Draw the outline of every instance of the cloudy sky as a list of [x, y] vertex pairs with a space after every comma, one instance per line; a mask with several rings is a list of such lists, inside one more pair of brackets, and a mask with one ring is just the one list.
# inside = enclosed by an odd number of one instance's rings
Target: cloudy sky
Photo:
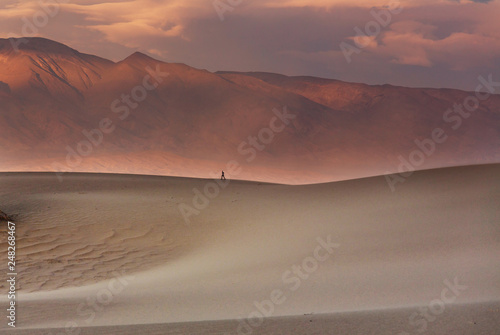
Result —
[[0, 37], [39, 36], [56, 40], [83, 52], [95, 54], [118, 62], [136, 50], [168, 62], [181, 62], [196, 67], [210, 70], [259, 71], [275, 72], [290, 75], [308, 75], [373, 84], [387, 83], [395, 85], [475, 89], [478, 75], [500, 76], [500, 0], [403, 0], [399, 1], [351, 0], [86, 0], [0, 0]]

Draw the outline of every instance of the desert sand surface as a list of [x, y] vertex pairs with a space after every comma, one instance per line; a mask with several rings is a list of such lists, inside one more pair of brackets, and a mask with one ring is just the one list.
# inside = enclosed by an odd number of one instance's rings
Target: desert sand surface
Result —
[[[52, 173], [1, 173], [0, 178], [2, 210], [12, 216], [17, 225], [18, 297], [18, 333], [23, 334], [76, 334], [81, 327], [81, 334], [188, 334], [237, 334], [241, 323], [253, 323], [250, 330], [254, 334], [358, 334], [420, 333], [424, 322], [418, 308], [434, 309], [425, 325], [427, 334], [494, 334], [499, 332], [500, 274], [500, 165], [482, 165], [415, 172], [392, 192], [384, 176], [323, 184], [295, 186], [239, 181], [231, 181], [186, 222], [178, 207], [192, 205], [196, 190], [202, 190], [214, 180], [148, 176], [94, 174], [66, 174], [62, 182]], [[270, 300], [281, 301], [267, 308], [269, 319], [258, 325], [259, 306]], [[6, 250], [6, 234], [2, 233], [1, 248]]]
[[[338, 335], [379, 334], [397, 335], [420, 334], [416, 331], [408, 330], [408, 316], [415, 312], [416, 308], [400, 308], [387, 310], [354, 312], [267, 318], [254, 334], [270, 334], [279, 335], [298, 334], [303, 335], [334, 334]], [[500, 303], [483, 303], [483, 304], [450, 305], [443, 314], [429, 325], [424, 334], [433, 335], [448, 334], [459, 335], [482, 334], [498, 334], [500, 327], [500, 322], [498, 315], [500, 308]], [[167, 334], [180, 335], [217, 334], [222, 335], [235, 334], [234, 329], [238, 328], [239, 320], [221, 320], [212, 321], [160, 324], [91, 327], [81, 328], [80, 335], [103, 334], [127, 335], [138, 334], [160, 335]], [[65, 329], [47, 329], [43, 331], [30, 329], [12, 332], [19, 335], [58, 334], [66, 334]]]

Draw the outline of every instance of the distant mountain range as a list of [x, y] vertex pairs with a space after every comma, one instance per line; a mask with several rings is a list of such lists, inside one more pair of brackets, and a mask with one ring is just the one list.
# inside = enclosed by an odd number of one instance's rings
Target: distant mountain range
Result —
[[42, 38], [28, 38], [25, 43], [0, 38], [0, 171], [68, 171], [134, 173], [212, 178], [223, 169], [230, 178], [291, 183], [323, 182], [395, 172], [404, 166], [418, 169], [459, 165], [500, 162], [500, 95], [492, 95], [481, 101], [478, 108], [474, 104], [479, 100], [474, 93], [450, 89], [405, 88], [388, 85], [375, 86], [310, 77], [292, 77], [269, 73], [210, 72], [193, 68], [183, 64], [161, 62], [141, 53], [135, 53], [120, 62], [114, 62], [96, 56], [81, 53], [62, 44]]

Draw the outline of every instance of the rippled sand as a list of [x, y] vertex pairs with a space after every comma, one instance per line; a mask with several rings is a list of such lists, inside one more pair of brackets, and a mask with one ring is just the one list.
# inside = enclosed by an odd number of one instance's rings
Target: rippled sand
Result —
[[[72, 176], [59, 183], [54, 174], [2, 174], [1, 184], [8, 193], [3, 195], [2, 202], [14, 215], [17, 226], [17, 249], [18, 270], [20, 274], [19, 287], [22, 293], [43, 290], [54, 290], [62, 287], [79, 286], [98, 282], [111, 277], [113, 271], [138, 271], [162, 264], [181, 253], [195, 240], [187, 242], [184, 235], [178, 231], [183, 227], [178, 218], [172, 215], [176, 208], [175, 197], [168, 194], [169, 183], [160, 178], [123, 177], [119, 176], [113, 178], [96, 175], [84, 175]], [[1, 283], [0, 288], [5, 288], [5, 283]]]

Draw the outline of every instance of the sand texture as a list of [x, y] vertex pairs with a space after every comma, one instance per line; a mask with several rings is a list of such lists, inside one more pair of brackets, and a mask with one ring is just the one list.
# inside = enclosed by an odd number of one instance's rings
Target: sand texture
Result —
[[[499, 333], [500, 271], [500, 165], [483, 165], [416, 172], [392, 192], [383, 176], [335, 183], [298, 186], [232, 181], [186, 222], [178, 208], [183, 204], [193, 206], [194, 189], [202, 191], [210, 180], [184, 178], [95, 174], [66, 174], [62, 183], [51, 173], [1, 173], [0, 178], [2, 211], [12, 216], [17, 225], [18, 299], [18, 327], [32, 330], [16, 331], [20, 334], [47, 334], [52, 328], [63, 328], [70, 322], [83, 330], [80, 334], [237, 334], [238, 318], [246, 322], [251, 314], [260, 311], [255, 305], [269, 299], [276, 290], [281, 291], [282, 303], [274, 305], [264, 324], [252, 328], [253, 334], [324, 334], [381, 334], [418, 333], [418, 318], [411, 324], [407, 319], [422, 306], [438, 306], [447, 287], [445, 309], [427, 325], [426, 334], [492, 334]], [[0, 249], [6, 250], [6, 235], [2, 226]], [[235, 320], [198, 324], [196, 320]], [[449, 287], [452, 282], [460, 283], [455, 293]], [[301, 266], [302, 275], [296, 275], [293, 269]], [[330, 249], [324, 247], [325, 241], [331, 241]]]

